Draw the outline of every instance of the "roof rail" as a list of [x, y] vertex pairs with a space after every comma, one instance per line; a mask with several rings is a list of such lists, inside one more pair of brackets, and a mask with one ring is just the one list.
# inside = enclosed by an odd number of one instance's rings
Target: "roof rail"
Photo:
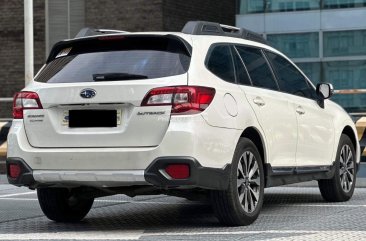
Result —
[[205, 35], [226, 36], [240, 38], [257, 42], [265, 44], [269, 43], [264, 39], [262, 35], [246, 29], [221, 24], [213, 22], [201, 21], [188, 21], [182, 30], [182, 33], [190, 34], [195, 35]]
[[119, 30], [103, 29], [96, 29], [87, 27], [82, 29], [81, 29], [75, 37], [76, 38], [91, 36], [96, 35], [106, 34], [123, 33], [127, 33], [129, 32]]

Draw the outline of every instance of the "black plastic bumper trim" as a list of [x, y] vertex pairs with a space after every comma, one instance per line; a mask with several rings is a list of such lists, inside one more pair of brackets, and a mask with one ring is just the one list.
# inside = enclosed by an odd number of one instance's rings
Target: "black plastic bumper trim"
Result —
[[[195, 158], [189, 157], [175, 157], [160, 157], [154, 160], [145, 171], [144, 175], [146, 181], [155, 186], [163, 189], [184, 188], [195, 188], [195, 187], [207, 189], [218, 190], [226, 190], [229, 184], [229, 179], [231, 168], [230, 163], [223, 168], [215, 168], [203, 167]], [[163, 175], [166, 166], [170, 164], [188, 164], [190, 168], [190, 177], [186, 179], [172, 179], [167, 175]]]
[[[19, 158], [8, 158], [6, 161], [6, 166], [8, 182], [13, 185], [18, 186], [26, 186], [31, 188], [35, 186], [36, 182], [33, 177], [33, 170], [27, 165], [23, 159]], [[19, 177], [17, 178], [11, 178], [9, 175], [9, 168], [10, 164], [16, 164], [20, 165], [21, 169], [21, 173]]]

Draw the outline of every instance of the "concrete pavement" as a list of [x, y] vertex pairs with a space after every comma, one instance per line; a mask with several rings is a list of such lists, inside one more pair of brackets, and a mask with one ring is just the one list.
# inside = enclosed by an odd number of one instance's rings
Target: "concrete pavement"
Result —
[[342, 203], [327, 203], [321, 197], [318, 189], [310, 187], [280, 187], [266, 189], [264, 205], [260, 216], [254, 224], [246, 227], [225, 227], [219, 224], [208, 204], [197, 202], [191, 202], [184, 199], [161, 195], [155, 196], [141, 196], [132, 198], [122, 195], [113, 196], [96, 199], [92, 210], [83, 221], [73, 224], [63, 224], [50, 221], [42, 214], [34, 191], [23, 188], [16, 188], [2, 183], [0, 187], [0, 240], [144, 240], [209, 240], [214, 241], [221, 240], [337, 240], [358, 241], [366, 239], [366, 227], [364, 223], [366, 219], [366, 188], [358, 188], [350, 201]]

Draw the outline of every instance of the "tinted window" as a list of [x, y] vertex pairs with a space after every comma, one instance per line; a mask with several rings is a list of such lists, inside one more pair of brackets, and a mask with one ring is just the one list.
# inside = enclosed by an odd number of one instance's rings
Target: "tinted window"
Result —
[[267, 51], [268, 58], [272, 65], [277, 77], [279, 86], [282, 91], [292, 94], [310, 98], [313, 98], [316, 92], [310, 87], [305, 78], [291, 63], [284, 58], [278, 55], [268, 52]]
[[260, 49], [253, 48], [241, 46], [237, 46], [237, 49], [246, 66], [253, 84], [254, 86], [261, 87], [274, 90], [278, 90], [276, 82], [268, 64], [263, 55]]
[[277, 49], [281, 50], [284, 54], [290, 58], [304, 58], [319, 57], [319, 32], [312, 32], [310, 33], [299, 33], [293, 34], [295, 33], [287, 34], [271, 34], [267, 35], [267, 40]]
[[119, 38], [115, 37], [110, 39], [103, 37], [81, 41], [77, 41], [68, 46], [63, 46], [61, 49], [56, 46], [52, 53], [49, 61], [45, 67], [40, 73], [35, 80], [40, 82], [57, 83], [82, 82], [127, 80], [150, 79], [172, 76], [186, 73], [189, 67], [190, 61], [190, 56], [183, 43], [179, 40], [171, 38], [155, 36], [124, 36]]
[[233, 50], [233, 54], [234, 60], [235, 70], [238, 84], [248, 85], [250, 86], [251, 84], [250, 79], [246, 70], [241, 59], [238, 54], [235, 50]]
[[226, 45], [221, 45], [213, 48], [209, 57], [207, 64], [207, 68], [214, 74], [224, 80], [230, 82], [235, 83], [235, 75], [232, 56], [231, 53], [230, 47]]

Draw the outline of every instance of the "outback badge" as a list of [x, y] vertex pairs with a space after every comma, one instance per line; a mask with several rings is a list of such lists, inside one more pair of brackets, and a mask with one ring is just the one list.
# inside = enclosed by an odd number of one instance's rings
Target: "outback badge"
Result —
[[96, 91], [93, 89], [91, 89], [87, 88], [89, 89], [84, 89], [80, 92], [80, 96], [83, 98], [89, 99], [94, 97], [96, 95]]

